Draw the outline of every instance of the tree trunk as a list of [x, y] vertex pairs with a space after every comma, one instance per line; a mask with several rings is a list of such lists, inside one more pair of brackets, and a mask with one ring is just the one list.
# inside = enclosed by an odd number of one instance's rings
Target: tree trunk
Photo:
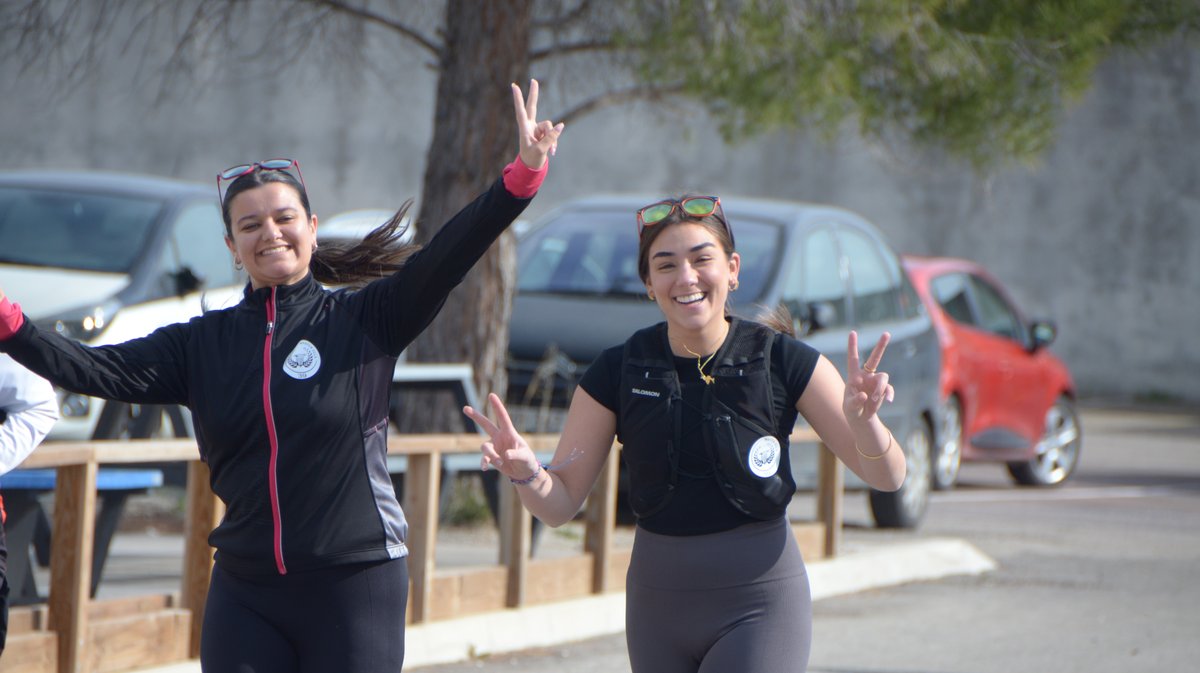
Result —
[[[517, 135], [509, 83], [517, 82], [527, 91], [532, 0], [449, 0], [446, 6], [444, 49], [440, 62], [433, 138], [429, 149], [417, 231], [418, 240], [427, 240], [440, 225], [497, 179], [503, 167], [517, 155]], [[450, 295], [441, 313], [407, 351], [410, 362], [470, 362], [474, 368], [476, 385], [481, 397], [493, 391], [503, 396], [507, 385], [505, 365], [511, 307], [515, 285], [515, 239], [507, 231]], [[403, 432], [450, 431], [461, 429], [464, 417], [450, 396], [407, 393], [400, 400], [400, 428]]]

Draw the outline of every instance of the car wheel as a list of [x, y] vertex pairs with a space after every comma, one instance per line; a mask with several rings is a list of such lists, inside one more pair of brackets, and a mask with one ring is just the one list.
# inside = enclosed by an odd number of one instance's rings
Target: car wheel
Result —
[[1030, 486], [1053, 486], [1063, 483], [1073, 472], [1078, 462], [1081, 449], [1082, 435], [1077, 413], [1072, 401], [1065, 396], [1059, 398], [1046, 414], [1043, 435], [1037, 444], [1035, 457], [1028, 461], [1008, 463], [1008, 470], [1018, 484]]
[[951, 395], [942, 406], [940, 430], [937, 434], [938, 446], [933, 458], [932, 479], [932, 487], [936, 490], [947, 490], [955, 486], [961, 465], [963, 440], [962, 407], [957, 396]]
[[883, 528], [916, 528], [922, 520], [928, 505], [931, 482], [931, 459], [932, 443], [929, 427], [923, 419], [918, 419], [907, 436], [904, 445], [907, 467], [904, 483], [897, 492], [885, 492], [872, 489], [869, 494], [870, 507], [877, 526]]

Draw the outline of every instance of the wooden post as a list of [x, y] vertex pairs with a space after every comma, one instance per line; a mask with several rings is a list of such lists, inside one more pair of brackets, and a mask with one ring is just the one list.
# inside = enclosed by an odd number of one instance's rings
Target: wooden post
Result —
[[614, 528], [616, 524], [616, 503], [619, 468], [619, 450], [615, 445], [611, 450], [597, 481], [588, 498], [585, 515], [586, 521], [584, 547], [586, 552], [592, 554], [592, 592], [599, 594], [608, 590], [608, 572], [610, 561]]
[[525, 604], [527, 595], [526, 586], [532, 535], [531, 519], [521, 503], [515, 487], [507, 483], [507, 479], [500, 475], [499, 481], [501, 561], [507, 568], [506, 606], [511, 607], [518, 607]]
[[51, 629], [57, 633], [59, 672], [64, 673], [82, 673], [87, 659], [89, 595], [90, 591], [96, 506], [96, 488], [97, 462], [90, 460], [82, 464], [62, 466], [57, 469], [51, 561], [51, 576], [49, 602], [49, 620]]
[[411, 622], [418, 623], [427, 622], [431, 614], [436, 542], [438, 526], [441, 467], [440, 451], [436, 449], [429, 453], [409, 453], [405, 481], [403, 508], [409, 525], [407, 544], [409, 551], [408, 563], [411, 586]]
[[202, 460], [189, 461], [187, 475], [187, 497], [185, 527], [185, 546], [183, 564], [181, 595], [182, 607], [191, 612], [188, 652], [190, 657], [199, 657], [200, 641], [207, 595], [213, 567], [213, 550], [208, 543], [208, 535], [219, 523], [224, 511], [224, 505], [211, 491], [208, 466]]
[[818, 472], [817, 517], [825, 526], [825, 557], [831, 558], [836, 556], [840, 547], [843, 512], [844, 473], [842, 465], [835, 455], [822, 442], [818, 447]]

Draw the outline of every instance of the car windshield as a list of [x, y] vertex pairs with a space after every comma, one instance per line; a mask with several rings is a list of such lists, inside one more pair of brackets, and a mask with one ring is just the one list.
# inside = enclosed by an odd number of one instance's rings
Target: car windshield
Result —
[[[565, 294], [644, 295], [646, 290], [637, 273], [637, 241], [631, 217], [625, 213], [589, 211], [570, 212], [527, 235], [519, 244], [519, 291]], [[739, 294], [752, 300], [758, 298], [765, 290], [766, 281], [774, 271], [782, 246], [780, 242], [781, 228], [773, 223], [739, 217], [734, 224], [734, 233], [741, 261]]]
[[9, 187], [0, 187], [0, 262], [6, 263], [103, 272], [128, 272], [142, 250], [146, 238], [163, 207], [163, 202], [154, 199]]

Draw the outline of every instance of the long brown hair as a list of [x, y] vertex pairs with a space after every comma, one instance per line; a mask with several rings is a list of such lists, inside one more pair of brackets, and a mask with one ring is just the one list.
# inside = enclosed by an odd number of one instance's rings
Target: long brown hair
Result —
[[325, 242], [313, 252], [309, 267], [315, 279], [324, 284], [335, 285], [362, 286], [374, 279], [390, 275], [402, 267], [406, 259], [420, 249], [419, 245], [400, 242], [407, 228], [405, 221], [413, 202], [410, 198], [387, 222], [371, 231], [360, 241], [353, 243], [337, 243]]

